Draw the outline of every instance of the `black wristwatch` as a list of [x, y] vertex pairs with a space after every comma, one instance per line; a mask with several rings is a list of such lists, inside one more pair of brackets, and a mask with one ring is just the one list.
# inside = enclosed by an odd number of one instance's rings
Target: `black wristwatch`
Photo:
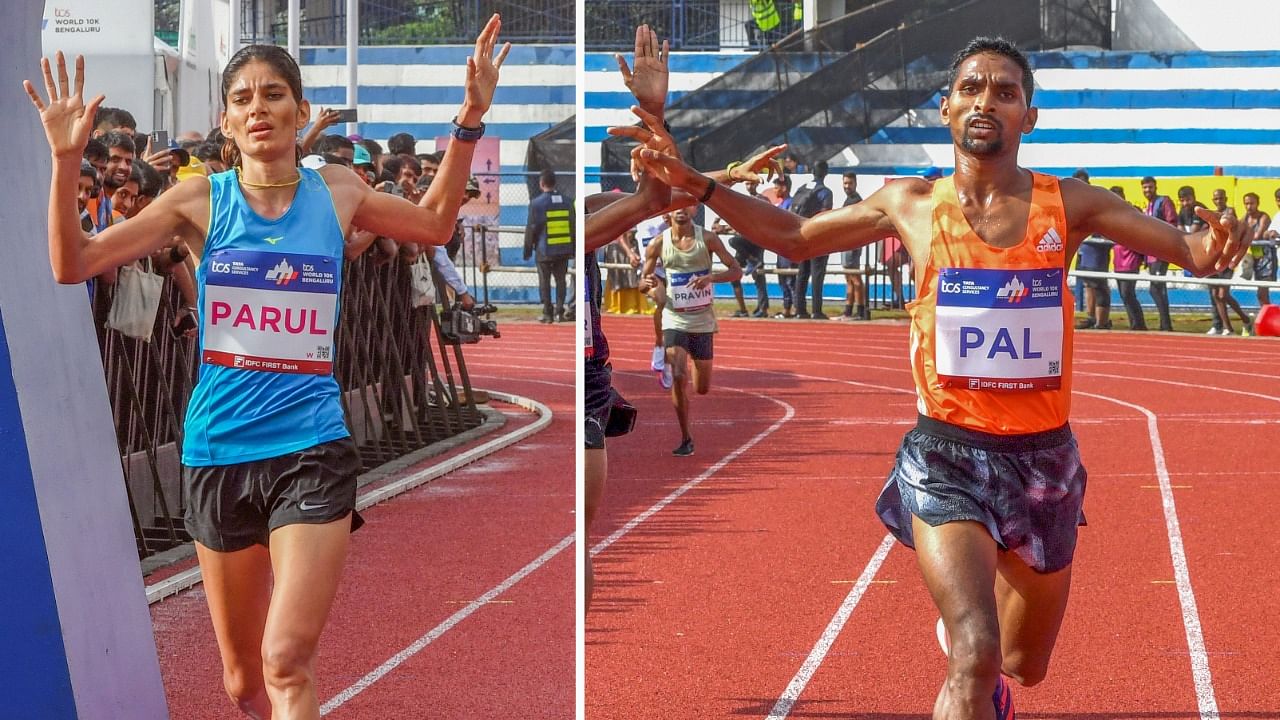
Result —
[[461, 141], [473, 142], [477, 141], [483, 137], [486, 127], [481, 121], [478, 128], [471, 128], [460, 125], [456, 116], [451, 120], [454, 127], [452, 133], [453, 137]]

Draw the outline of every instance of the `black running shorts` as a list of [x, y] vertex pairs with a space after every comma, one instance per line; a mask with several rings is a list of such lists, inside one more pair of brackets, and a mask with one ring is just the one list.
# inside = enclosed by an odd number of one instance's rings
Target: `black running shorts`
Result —
[[690, 357], [696, 360], [711, 360], [713, 356], [714, 333], [693, 333], [677, 330], [663, 329], [663, 343], [665, 348], [680, 347], [686, 350]]
[[585, 438], [584, 445], [586, 449], [605, 449], [604, 429], [607, 425], [611, 407], [614, 401], [611, 383], [611, 368], [609, 364], [596, 362], [589, 359], [585, 362], [584, 373], [584, 426]]
[[1045, 574], [1063, 569], [1072, 562], [1079, 525], [1084, 525], [1083, 500], [1087, 478], [1070, 426], [1031, 435], [1001, 436], [977, 432], [921, 416], [916, 427], [905, 436], [897, 455], [897, 462], [877, 501], [876, 511], [891, 533], [906, 545], [913, 548], [912, 515], [935, 527], [948, 522], [969, 520], [982, 523], [1001, 548], [1016, 553], [1031, 569]]
[[352, 532], [364, 524], [355, 509], [357, 480], [361, 466], [354, 440], [346, 437], [274, 458], [222, 466], [183, 467], [183, 486], [187, 503], [184, 517], [186, 529], [194, 540], [215, 551], [232, 552], [257, 544], [267, 546], [271, 531], [290, 524], [324, 524], [351, 515]]

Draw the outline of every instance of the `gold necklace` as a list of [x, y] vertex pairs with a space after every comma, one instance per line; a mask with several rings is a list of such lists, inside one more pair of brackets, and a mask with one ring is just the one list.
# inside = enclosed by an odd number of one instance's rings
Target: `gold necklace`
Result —
[[238, 181], [245, 187], [252, 189], [262, 189], [291, 187], [299, 184], [301, 180], [301, 175], [300, 173], [292, 180], [282, 183], [277, 183], [259, 184], [244, 180], [242, 175], [242, 171], [239, 167], [235, 169]]

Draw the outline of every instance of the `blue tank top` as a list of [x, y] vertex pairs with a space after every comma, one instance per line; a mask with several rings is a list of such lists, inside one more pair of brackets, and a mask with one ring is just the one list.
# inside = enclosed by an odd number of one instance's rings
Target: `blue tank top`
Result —
[[210, 176], [210, 217], [205, 249], [196, 273], [201, 313], [199, 377], [188, 406], [182, 460], [188, 466], [229, 465], [280, 456], [349, 435], [339, 399], [339, 388], [332, 372], [345, 241], [328, 187], [316, 171], [300, 167], [301, 179], [291, 206], [278, 220], [265, 220], [249, 207], [233, 170]]

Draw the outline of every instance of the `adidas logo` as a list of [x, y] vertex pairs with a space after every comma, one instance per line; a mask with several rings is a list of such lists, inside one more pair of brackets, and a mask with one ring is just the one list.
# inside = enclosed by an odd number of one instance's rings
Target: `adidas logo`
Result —
[[1003, 287], [997, 291], [997, 297], [1007, 299], [1011, 303], [1016, 303], [1021, 301], [1029, 292], [1025, 286], [1016, 275]]
[[297, 278], [298, 274], [287, 262], [286, 260], [282, 259], [279, 264], [266, 273], [266, 279], [275, 281], [277, 285], [286, 285], [293, 280]]
[[1063, 251], [1063, 241], [1054, 228], [1050, 228], [1039, 241], [1036, 247], [1036, 252], [1059, 252]]

